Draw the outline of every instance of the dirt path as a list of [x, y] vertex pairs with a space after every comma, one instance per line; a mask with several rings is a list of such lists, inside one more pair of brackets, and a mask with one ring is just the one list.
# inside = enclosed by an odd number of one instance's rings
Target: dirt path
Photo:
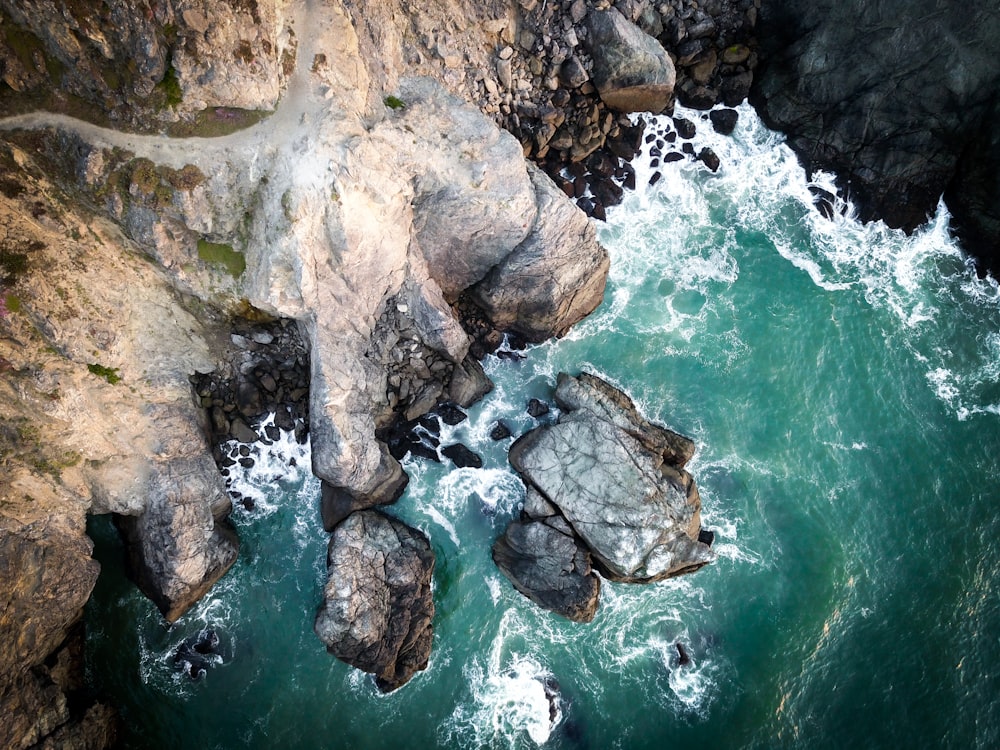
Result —
[[295, 69], [274, 113], [255, 125], [228, 135], [210, 138], [200, 137], [175, 138], [164, 135], [132, 134], [96, 125], [70, 116], [42, 111], [0, 119], [0, 131], [53, 128], [74, 133], [95, 146], [125, 149], [156, 163], [178, 168], [190, 163], [205, 169], [223, 160], [237, 162], [252, 160], [254, 155], [265, 149], [279, 148], [290, 143], [305, 133], [307, 124], [329, 106], [312, 88], [310, 77], [310, 63], [317, 50], [317, 31], [323, 22], [316, 0], [302, 0], [293, 11], [292, 25], [299, 41]]

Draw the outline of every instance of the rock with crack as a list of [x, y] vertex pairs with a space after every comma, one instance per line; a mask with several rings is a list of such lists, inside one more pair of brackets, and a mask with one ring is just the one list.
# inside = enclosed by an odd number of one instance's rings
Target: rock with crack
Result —
[[676, 75], [672, 61], [659, 42], [613, 9], [593, 12], [587, 15], [588, 30], [588, 49], [593, 58], [593, 78], [601, 98], [608, 107], [621, 112], [638, 112], [647, 111], [657, 113], [665, 109], [672, 99]]
[[[593, 558], [595, 568], [610, 580], [639, 583], [651, 582], [694, 571], [715, 558], [708, 545], [700, 541], [700, 499], [694, 480], [682, 467], [694, 451], [689, 439], [645, 420], [625, 394], [599, 378], [586, 374], [574, 378], [561, 372], [555, 397], [563, 412], [557, 423], [536, 428], [516, 441], [509, 452], [509, 460], [529, 487], [522, 520], [498, 544], [502, 569], [518, 589], [543, 606], [559, 611], [547, 594], [529, 593], [525, 580], [557, 581], [576, 566], [577, 556], [567, 557], [570, 547], [550, 539], [550, 533], [529, 525], [541, 521], [552, 530], [574, 535]], [[530, 546], [523, 542], [533, 536]]]
[[528, 164], [538, 203], [538, 219], [525, 240], [486, 276], [473, 290], [473, 296], [497, 328], [513, 330], [534, 342], [561, 335], [595, 309], [602, 300], [610, 261], [606, 250], [598, 243], [594, 227], [587, 218], [541, 170]]
[[225, 519], [231, 509], [231, 502], [215, 481], [206, 481], [205, 469], [198, 465], [212, 460], [206, 454], [184, 463], [180, 459], [151, 473], [146, 479], [146, 509], [137, 516], [116, 516], [116, 523], [128, 549], [129, 573], [139, 587], [159, 608], [168, 622], [173, 622], [202, 597], [236, 560], [239, 546], [236, 533]]
[[599, 603], [600, 579], [592, 569], [590, 553], [579, 541], [565, 519], [554, 513], [540, 520], [528, 519], [512, 522], [493, 546], [492, 556], [499, 569], [512, 582], [516, 589], [541, 607], [553, 611], [575, 622], [589, 622], [593, 620]]
[[359, 669], [374, 674], [377, 686], [384, 692], [395, 690], [427, 666], [432, 642], [434, 606], [431, 594], [431, 581], [435, 559], [428, 540], [421, 532], [377, 511], [366, 510], [353, 513], [334, 530], [328, 548], [328, 580], [314, 626], [315, 632], [334, 656]]

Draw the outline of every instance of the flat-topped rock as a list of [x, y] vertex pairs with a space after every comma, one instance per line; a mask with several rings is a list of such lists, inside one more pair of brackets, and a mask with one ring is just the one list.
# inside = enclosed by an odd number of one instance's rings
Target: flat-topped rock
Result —
[[590, 557], [594, 568], [609, 580], [644, 583], [692, 572], [714, 559], [714, 553], [700, 535], [700, 496], [692, 476], [682, 468], [694, 452], [693, 441], [643, 418], [627, 395], [596, 376], [585, 374], [575, 378], [561, 372], [555, 397], [563, 412], [557, 423], [536, 428], [518, 439], [510, 449], [509, 459], [528, 487], [520, 521], [514, 521], [494, 547], [494, 560], [516, 588], [541, 606], [582, 622], [591, 619], [600, 589], [588, 581]]

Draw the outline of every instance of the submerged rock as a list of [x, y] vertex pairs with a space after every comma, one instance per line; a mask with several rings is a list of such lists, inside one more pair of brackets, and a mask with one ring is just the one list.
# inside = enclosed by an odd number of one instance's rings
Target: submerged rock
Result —
[[314, 629], [331, 654], [357, 668], [375, 675], [377, 687], [385, 693], [404, 685], [416, 672], [426, 668], [432, 643], [434, 606], [431, 594], [431, 579], [435, 561], [428, 539], [420, 532], [378, 511], [357, 511], [339, 525], [331, 536], [327, 555], [328, 575], [323, 602], [317, 614]]

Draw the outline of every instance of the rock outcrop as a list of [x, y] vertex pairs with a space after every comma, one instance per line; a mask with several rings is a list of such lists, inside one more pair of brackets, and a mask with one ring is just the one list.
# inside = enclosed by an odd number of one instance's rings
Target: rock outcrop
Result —
[[621, 112], [644, 112], [659, 113], [672, 102], [675, 74], [673, 63], [662, 46], [652, 37], [612, 8], [606, 11], [591, 11], [587, 17], [588, 26], [587, 49], [593, 61], [592, 77], [602, 101], [613, 110]]
[[[395, 499], [407, 478], [382, 438], [397, 420], [413, 421], [444, 399], [466, 406], [490, 388], [476, 358], [508, 333], [534, 341], [560, 334], [600, 303], [609, 260], [574, 201], [597, 214], [620, 190], [621, 162], [639, 147], [642, 130], [601, 100], [586, 45], [589, 11], [610, 12], [611, 3], [435, 0], [429, 3], [176, 0], [99, 3], [0, 0], [0, 366], [0, 529], [14, 541], [34, 545], [46, 571], [25, 583], [5, 569], [3, 584], [25, 603], [25, 632], [49, 633], [2, 674], [0, 710], [61, 718], [12, 723], [21, 738], [8, 744], [39, 743], [104, 714], [58, 708], [69, 688], [46, 672], [45, 649], [60, 649], [94, 581], [83, 524], [87, 513], [114, 513], [127, 543], [132, 575], [170, 620], [180, 616], [234, 561], [238, 544], [226, 523], [230, 500], [211, 456], [213, 441], [253, 439], [254, 420], [274, 406], [284, 427], [311, 435], [315, 473], [324, 480], [324, 521], [335, 532], [366, 508]], [[741, 50], [708, 66], [709, 47], [746, 41], [752, 3], [722, 2], [701, 9], [686, 1], [617, 0], [615, 10], [662, 63], [651, 37], [671, 50], [687, 35], [698, 41], [676, 64], [680, 91], [696, 65], [709, 81], [753, 67]], [[299, 381], [306, 357], [295, 372], [255, 365], [256, 341], [232, 321], [259, 312], [299, 331], [308, 353], [308, 388]], [[571, 192], [523, 161], [527, 153], [556, 175], [567, 161], [584, 168]], [[53, 715], [10, 698], [29, 682], [52, 699]], [[51, 632], [37, 623], [45, 597], [52, 599]], [[573, 551], [574, 570], [592, 581], [585, 555]], [[483, 342], [462, 329], [473, 318], [483, 325]], [[602, 184], [582, 203], [590, 169]], [[73, 551], [74, 570], [51, 550]], [[741, 18], [731, 29], [718, 19]]]
[[497, 566], [519, 591], [541, 607], [552, 611], [575, 622], [589, 622], [593, 620], [599, 603], [600, 579], [592, 569], [590, 553], [578, 539], [564, 518], [555, 513], [538, 520], [513, 521], [494, 545], [492, 553]]
[[561, 335], [595, 309], [603, 299], [604, 285], [610, 262], [607, 253], [597, 241], [594, 227], [541, 170], [531, 166], [529, 170], [537, 202], [539, 216], [524, 241], [517, 246], [472, 289], [472, 296], [498, 328], [514, 330], [533, 343]]
[[388, 692], [401, 686], [427, 665], [432, 643], [434, 606], [431, 594], [431, 580], [435, 557], [425, 536], [395, 519], [375, 511], [359, 511], [351, 515], [334, 530], [328, 548], [328, 577], [323, 602], [316, 616], [315, 631], [333, 655], [359, 669], [373, 674], [380, 690]]
[[[593, 614], [597, 593], [585, 580], [589, 572], [588, 561], [553, 531], [575, 540], [592, 556], [596, 570], [611, 580], [636, 583], [651, 582], [697, 570], [715, 557], [707, 544], [700, 541], [700, 499], [693, 478], [682, 468], [695, 449], [688, 439], [642, 418], [626, 395], [595, 376], [584, 374], [577, 378], [560, 373], [555, 397], [563, 413], [556, 424], [541, 426], [518, 439], [511, 448], [508, 457], [529, 488], [521, 522], [515, 522], [494, 547], [494, 558], [516, 587], [538, 603], [562, 614], [579, 612]], [[561, 596], [576, 596], [567, 603]]]
[[995, 136], [1000, 86], [1000, 64], [991, 49], [1000, 30], [1000, 9], [990, 1], [943, 5], [933, 0], [857, 2], [777, 0], [763, 5], [759, 29], [760, 68], [751, 99], [769, 126], [787, 132], [790, 144], [809, 170], [822, 169], [837, 173], [842, 189], [857, 203], [862, 220], [884, 219], [888, 225], [911, 230], [925, 222], [944, 194], [959, 234], [988, 267], [997, 268], [1000, 243], [1000, 150]]
[[[31, 153], [6, 143], [0, 145], [3, 179], [0, 201], [0, 255], [4, 262], [0, 324], [0, 542], [5, 548], [0, 587], [10, 593], [0, 640], [4, 668], [0, 683], [5, 728], [22, 734], [3, 746], [28, 747], [62, 731], [90, 733], [81, 722], [98, 720], [104, 712], [87, 713], [86, 702], [66, 700], [76, 678], [49, 676], [49, 656], [60, 650], [90, 593], [98, 571], [85, 530], [86, 513], [113, 513], [133, 529], [135, 575], [171, 620], [219, 577], [235, 558], [235, 546], [220, 520], [229, 509], [222, 480], [209, 454], [200, 412], [192, 397], [188, 374], [213, 367], [207, 342], [217, 335], [212, 318], [196, 319], [163, 276], [111, 222], [76, 202], [69, 201]], [[23, 702], [30, 684], [52, 699], [51, 713]]]

